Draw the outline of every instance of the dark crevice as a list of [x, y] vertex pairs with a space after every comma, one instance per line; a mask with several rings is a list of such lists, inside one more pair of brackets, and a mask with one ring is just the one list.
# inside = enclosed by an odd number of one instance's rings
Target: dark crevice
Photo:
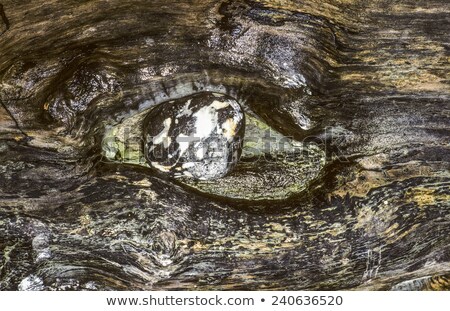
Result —
[[0, 36], [10, 28], [10, 23], [6, 15], [2, 4], [0, 2], [0, 16], [1, 22], [5, 25], [3, 26], [0, 25]]
[[0, 104], [4, 109], [7, 113], [8, 115], [14, 123], [16, 128], [19, 130], [22, 135], [24, 135], [27, 140], [30, 138], [22, 129], [19, 124], [17, 120], [11, 112], [7, 107], [2, 100], [0, 100]]

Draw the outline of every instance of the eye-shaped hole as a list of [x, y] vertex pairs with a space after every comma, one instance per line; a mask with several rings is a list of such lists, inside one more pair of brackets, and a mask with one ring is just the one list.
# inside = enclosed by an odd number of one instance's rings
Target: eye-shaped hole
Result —
[[176, 182], [206, 194], [224, 198], [247, 200], [283, 200], [300, 193], [318, 176], [325, 163], [325, 152], [313, 143], [304, 143], [285, 136], [274, 130], [250, 110], [243, 107], [233, 98], [223, 94], [203, 92], [163, 103], [126, 119], [121, 123], [106, 130], [102, 145], [103, 155], [108, 161], [140, 165], [152, 168], [174, 178]]

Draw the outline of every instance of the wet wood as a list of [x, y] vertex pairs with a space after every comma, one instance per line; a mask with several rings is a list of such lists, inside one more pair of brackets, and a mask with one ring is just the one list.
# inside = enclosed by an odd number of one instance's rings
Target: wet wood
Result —
[[[346, 0], [308, 1], [131, 1], [26, 1], [0, 0], [0, 289], [18, 290], [81, 289], [184, 289], [188, 290], [291, 289], [449, 290], [450, 286], [449, 95], [449, 2], [441, 0], [423, 1]], [[246, 107], [274, 129], [293, 138], [317, 143], [327, 154], [327, 163], [318, 177], [300, 194], [278, 201], [231, 200], [205, 195], [141, 166], [108, 162], [101, 158], [101, 140], [106, 128], [149, 106], [199, 89], [220, 87], [244, 102]]]

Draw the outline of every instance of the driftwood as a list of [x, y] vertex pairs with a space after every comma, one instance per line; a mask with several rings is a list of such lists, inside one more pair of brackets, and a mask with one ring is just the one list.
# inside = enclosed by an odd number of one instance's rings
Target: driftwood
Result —
[[[33, 1], [1, 0], [0, 22], [0, 289], [16, 290], [81, 289], [182, 289], [213, 290], [244, 289], [374, 289], [450, 289], [449, 60], [449, 1], [440, 0], [377, 0], [177, 1], [163, 0]], [[115, 124], [152, 105], [196, 91], [220, 88], [242, 101], [244, 106], [277, 131], [298, 141], [313, 142], [326, 152], [326, 162], [319, 175], [303, 191], [282, 200], [235, 200], [198, 192], [178, 181], [168, 179], [143, 166], [107, 161], [102, 156], [102, 137], [108, 125]]]

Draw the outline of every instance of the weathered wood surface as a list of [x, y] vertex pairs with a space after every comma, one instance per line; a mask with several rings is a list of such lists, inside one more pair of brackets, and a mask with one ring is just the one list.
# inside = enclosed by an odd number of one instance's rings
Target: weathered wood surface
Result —
[[[0, 289], [370, 289], [450, 289], [449, 60], [450, 5], [447, 0], [393, 1], [338, 0], [266, 1], [141, 1], [1, 0], [0, 22]], [[176, 85], [199, 80], [206, 85], [224, 85], [232, 93], [247, 99], [246, 106], [279, 131], [300, 140], [308, 137], [319, 142], [330, 156], [319, 178], [300, 195], [278, 202], [235, 202], [203, 195], [158, 176], [145, 167], [99, 162], [100, 142], [105, 126], [138, 109], [145, 100], [177, 96]]]

